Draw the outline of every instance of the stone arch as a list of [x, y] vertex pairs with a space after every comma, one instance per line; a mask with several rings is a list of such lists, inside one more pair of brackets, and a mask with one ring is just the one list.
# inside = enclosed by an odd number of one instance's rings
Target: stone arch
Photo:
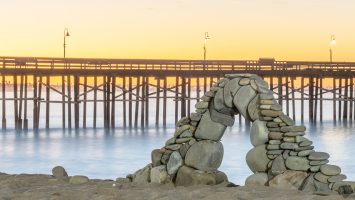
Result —
[[152, 163], [128, 176], [134, 182], [172, 183], [185, 186], [200, 184], [214, 185], [228, 180], [226, 175], [218, 170], [223, 158], [223, 146], [220, 141], [227, 126], [232, 126], [234, 122], [234, 116], [238, 113], [252, 122], [250, 134], [251, 143], [254, 147], [246, 154], [246, 161], [253, 174], [247, 178], [246, 184], [259, 184], [269, 186], [294, 188], [308, 191], [327, 192], [336, 191], [341, 187], [355, 187], [354, 182], [344, 181], [347, 177], [342, 174], [340, 167], [328, 164], [329, 153], [315, 151], [311, 141], [304, 137], [306, 128], [302, 126], [297, 126], [294, 121], [282, 112], [282, 108], [275, 100], [272, 91], [268, 89], [268, 84], [259, 76], [252, 74], [227, 74], [224, 79], [219, 80], [201, 99], [195, 106], [196, 111], [189, 116], [180, 119], [176, 125], [176, 130], [173, 137], [165, 142], [165, 146], [160, 149], [153, 150], [151, 156]]

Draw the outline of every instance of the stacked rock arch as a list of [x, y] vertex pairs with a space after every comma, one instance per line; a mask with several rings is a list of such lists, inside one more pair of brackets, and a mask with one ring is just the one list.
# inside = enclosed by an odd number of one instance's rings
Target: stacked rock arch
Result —
[[342, 174], [340, 167], [328, 164], [329, 153], [315, 151], [311, 141], [304, 137], [306, 128], [302, 126], [295, 125], [294, 121], [282, 112], [282, 108], [275, 100], [272, 91], [268, 89], [268, 84], [260, 77], [254, 74], [227, 74], [224, 79], [219, 80], [201, 99], [195, 106], [196, 111], [189, 116], [180, 119], [176, 125], [176, 130], [172, 138], [167, 140], [164, 147], [152, 151], [151, 158], [152, 162], [142, 169], [127, 177], [136, 182], [172, 183], [185, 186], [200, 184], [213, 185], [228, 181], [227, 176], [222, 172], [218, 170], [223, 158], [223, 146], [220, 141], [227, 127], [234, 124], [234, 116], [239, 113], [245, 118], [252, 122], [250, 137], [253, 148], [246, 154], [246, 161], [253, 174], [247, 178], [246, 184], [258, 184], [270, 186], [294, 188], [309, 191], [326, 192], [337, 191], [344, 188], [350, 188], [355, 186], [354, 182], [344, 181], [347, 177]]

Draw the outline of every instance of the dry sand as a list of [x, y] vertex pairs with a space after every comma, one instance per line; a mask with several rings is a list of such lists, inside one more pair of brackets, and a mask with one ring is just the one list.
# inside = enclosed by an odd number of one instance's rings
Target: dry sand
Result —
[[[32, 200], [49, 199], [77, 200], [86, 199], [109, 199], [132, 200], [193, 200], [197, 199], [216, 200], [228, 200], [235, 199], [242, 200], [267, 199], [274, 200], [295, 199], [310, 200], [323, 199], [330, 200], [345, 199], [340, 195], [321, 196], [294, 190], [283, 190], [260, 186], [256, 187], [248, 187], [244, 186], [238, 187], [228, 187], [224, 184], [214, 186], [175, 187], [171, 185], [158, 185], [154, 184], [138, 185], [134, 183], [120, 183], [110, 180], [91, 180], [87, 183], [81, 184], [72, 184], [66, 181], [56, 179], [50, 175], [40, 175], [24, 174], [16, 175], [0, 174], [0, 200], [15, 199], [34, 199]], [[350, 195], [347, 199], [355, 199], [355, 195]]]

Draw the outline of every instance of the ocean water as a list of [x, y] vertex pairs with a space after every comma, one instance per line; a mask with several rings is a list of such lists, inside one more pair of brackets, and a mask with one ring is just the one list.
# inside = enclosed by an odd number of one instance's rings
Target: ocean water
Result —
[[[50, 174], [53, 167], [59, 165], [64, 166], [70, 175], [86, 175], [90, 178], [111, 179], [125, 176], [143, 167], [150, 162], [150, 153], [154, 149], [163, 147], [167, 139], [171, 138], [174, 133], [174, 106], [168, 106], [168, 128], [154, 128], [154, 122], [155, 106], [150, 106], [150, 126], [143, 129], [122, 129], [122, 114], [118, 108], [117, 120], [117, 128], [113, 130], [93, 129], [61, 130], [61, 104], [53, 104], [51, 108], [51, 125], [54, 129], [47, 130], [43, 129], [45, 120], [41, 119], [40, 124], [41, 129], [37, 132], [30, 131], [26, 132], [16, 132], [12, 130], [0, 132], [0, 172], [11, 173], [39, 173]], [[324, 121], [315, 125], [308, 124], [307, 114], [305, 116], [306, 136], [314, 142], [315, 150], [328, 152], [331, 156], [329, 163], [339, 165], [342, 169], [343, 173], [347, 175], [349, 180], [355, 180], [355, 124], [339, 122], [333, 124], [332, 117], [332, 102], [324, 102]], [[239, 124], [237, 119], [235, 125], [227, 129], [222, 141], [224, 148], [224, 157], [220, 170], [226, 173], [231, 181], [238, 184], [244, 184], [246, 177], [252, 174], [245, 161], [245, 155], [252, 148], [249, 137], [249, 131], [247, 127]], [[8, 127], [14, 126], [12, 120], [13, 114], [12, 109], [14, 105], [9, 102], [7, 106]], [[300, 103], [296, 102], [296, 120], [299, 125], [299, 118]], [[44, 116], [45, 105], [41, 104], [41, 115]], [[92, 105], [88, 103], [88, 113], [92, 113]], [[102, 114], [100, 109], [102, 105], [98, 104], [99, 118]], [[88, 121], [89, 128], [92, 120], [89, 114]], [[29, 101], [29, 112], [33, 105]], [[98, 120], [98, 126], [102, 125], [102, 120]], [[174, 105], [172, 99], [167, 105]], [[120, 108], [120, 101], [116, 107]], [[194, 103], [190, 104], [192, 110]], [[151, 102], [155, 105], [152, 98]]]

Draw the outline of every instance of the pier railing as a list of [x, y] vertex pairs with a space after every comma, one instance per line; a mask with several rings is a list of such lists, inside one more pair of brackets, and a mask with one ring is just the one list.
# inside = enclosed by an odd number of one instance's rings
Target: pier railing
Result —
[[[54, 58], [36, 57], [0, 57], [1, 98], [2, 128], [13, 128], [20, 130], [47, 128], [51, 128], [51, 106], [56, 105], [61, 105], [61, 128], [77, 128], [96, 127], [113, 128], [118, 126], [125, 127], [144, 127], [152, 125], [150, 119], [151, 115], [155, 115], [155, 126], [168, 126], [167, 113], [169, 108], [174, 110], [175, 121], [189, 114], [194, 109], [194, 105], [212, 85], [227, 73], [254, 73], [264, 78], [277, 98], [279, 103], [284, 106], [287, 114], [295, 120], [315, 122], [320, 121], [327, 117], [335, 121], [354, 121], [355, 117], [354, 83], [355, 69], [355, 62], [319, 62], [297, 61], [277, 61], [273, 59], [263, 58], [256, 60], [175, 60], [129, 59]], [[333, 115], [323, 116], [323, 110], [326, 105], [322, 103], [328, 103], [326, 108], [332, 107]], [[99, 116], [103, 118], [103, 125], [98, 124]], [[150, 112], [151, 107], [155, 108], [155, 113]], [[57, 93], [55, 99], [51, 92]], [[86, 107], [92, 107], [90, 113]], [[45, 115], [41, 114], [45, 109]]]

